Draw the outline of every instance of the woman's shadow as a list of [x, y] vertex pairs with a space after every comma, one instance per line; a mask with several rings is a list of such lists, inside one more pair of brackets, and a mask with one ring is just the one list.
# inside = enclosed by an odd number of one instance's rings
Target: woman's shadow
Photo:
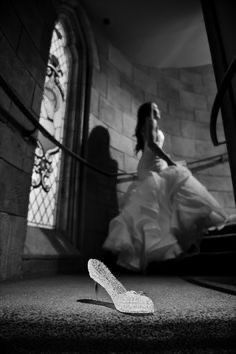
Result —
[[110, 153], [110, 136], [107, 129], [101, 126], [97, 126], [90, 133], [88, 140], [87, 160], [98, 169], [115, 176], [107, 176], [87, 168], [86, 179], [86, 194], [85, 199], [84, 222], [83, 253], [85, 259], [94, 258], [101, 258], [104, 252], [102, 246], [108, 233], [109, 221], [118, 214], [118, 206], [116, 186], [117, 184], [117, 179], [116, 175], [118, 171], [118, 165], [117, 161], [113, 159]]
[[108, 308], [114, 309], [115, 311], [115, 307], [111, 302], [95, 300], [91, 299], [78, 299], [77, 302], [79, 303], [93, 305], [102, 306]]

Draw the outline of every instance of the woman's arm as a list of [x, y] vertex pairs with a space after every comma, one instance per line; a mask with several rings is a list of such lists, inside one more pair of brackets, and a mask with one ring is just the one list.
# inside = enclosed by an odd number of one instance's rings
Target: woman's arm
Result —
[[173, 165], [177, 165], [176, 164], [163, 150], [157, 143], [156, 141], [157, 137], [157, 130], [155, 129], [155, 125], [154, 120], [152, 117], [148, 117], [147, 120], [145, 135], [148, 147], [156, 154], [161, 158], [166, 161], [169, 166]]

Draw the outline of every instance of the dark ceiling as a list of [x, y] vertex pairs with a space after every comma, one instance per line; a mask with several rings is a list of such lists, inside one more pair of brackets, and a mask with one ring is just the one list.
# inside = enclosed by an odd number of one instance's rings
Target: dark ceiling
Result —
[[211, 63], [211, 58], [201, 9], [200, 0], [93, 0], [81, 0], [86, 11], [96, 24], [101, 27], [113, 44], [134, 62], [144, 65], [155, 67], [178, 67], [197, 66]]

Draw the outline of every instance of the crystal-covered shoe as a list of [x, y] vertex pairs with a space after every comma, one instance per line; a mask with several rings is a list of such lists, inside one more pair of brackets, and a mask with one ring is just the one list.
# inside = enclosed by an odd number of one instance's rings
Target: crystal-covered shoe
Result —
[[135, 314], [139, 313], [146, 314], [154, 313], [154, 305], [151, 299], [147, 296], [141, 293], [138, 293], [134, 291], [127, 291], [125, 287], [121, 284], [104, 264], [100, 261], [96, 259], [90, 259], [88, 262], [88, 269], [90, 277], [97, 283], [103, 287], [107, 292], [110, 296], [113, 302], [116, 309], [121, 312], [126, 313], [130, 313]]

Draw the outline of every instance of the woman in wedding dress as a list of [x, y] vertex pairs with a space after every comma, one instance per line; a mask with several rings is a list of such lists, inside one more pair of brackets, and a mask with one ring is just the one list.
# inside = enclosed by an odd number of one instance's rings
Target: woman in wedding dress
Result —
[[103, 246], [105, 250], [111, 251], [117, 255], [117, 264], [128, 269], [137, 270], [144, 270], [150, 262], [167, 260], [198, 252], [200, 243], [204, 230], [210, 227], [224, 224], [228, 218], [218, 203], [202, 184], [195, 178], [187, 168], [173, 161], [162, 149], [164, 142], [164, 135], [159, 126], [160, 112], [156, 103], [148, 102], [140, 106], [137, 116], [137, 124], [135, 132], [137, 141], [136, 152], [142, 151], [142, 155], [138, 165], [137, 174], [137, 180], [130, 187], [125, 195], [122, 209], [119, 215], [110, 222], [108, 236]]

